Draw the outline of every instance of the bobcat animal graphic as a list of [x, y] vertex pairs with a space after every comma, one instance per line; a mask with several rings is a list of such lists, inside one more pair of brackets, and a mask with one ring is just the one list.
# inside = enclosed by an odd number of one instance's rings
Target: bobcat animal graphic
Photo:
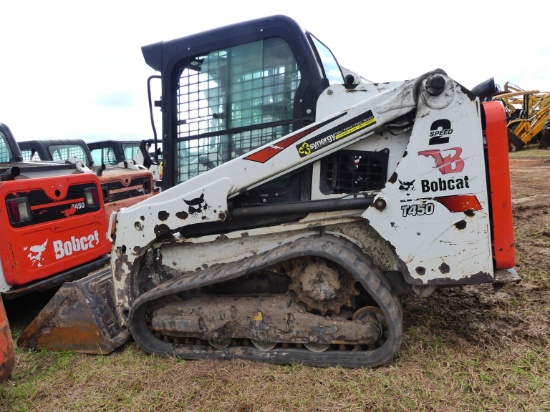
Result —
[[36, 264], [39, 267], [41, 267], [43, 258], [42, 259], [42, 254], [46, 249], [46, 245], [47, 247], [48, 240], [47, 240], [43, 243], [44, 244], [31, 246], [29, 249], [30, 253], [27, 256], [30, 260], [33, 266]]

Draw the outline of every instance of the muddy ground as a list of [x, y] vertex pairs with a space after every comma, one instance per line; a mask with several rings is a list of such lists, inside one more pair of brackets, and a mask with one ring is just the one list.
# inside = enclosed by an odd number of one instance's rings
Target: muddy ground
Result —
[[518, 256], [521, 265], [518, 270], [533, 270], [548, 271], [550, 267], [550, 157], [534, 158], [511, 158], [510, 163], [510, 168], [512, 183], [512, 197], [516, 236], [520, 241], [516, 244]]

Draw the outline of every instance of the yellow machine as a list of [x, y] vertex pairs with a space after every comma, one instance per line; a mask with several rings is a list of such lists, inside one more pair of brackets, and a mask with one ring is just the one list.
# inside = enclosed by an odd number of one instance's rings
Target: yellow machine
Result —
[[508, 82], [504, 86], [504, 90], [493, 97], [493, 100], [500, 100], [504, 104], [507, 115], [507, 121], [509, 145], [509, 151], [516, 151], [520, 149], [531, 142], [539, 139], [541, 135], [543, 126], [546, 120], [550, 115], [550, 92], [541, 92], [538, 90], [525, 90]]

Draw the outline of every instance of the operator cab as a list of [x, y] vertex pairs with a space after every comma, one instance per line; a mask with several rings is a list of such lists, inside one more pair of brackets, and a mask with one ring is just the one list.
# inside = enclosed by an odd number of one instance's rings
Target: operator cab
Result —
[[[228, 26], [173, 40], [144, 46], [142, 50], [147, 64], [162, 74], [162, 98], [159, 104], [162, 112], [164, 161], [163, 190], [176, 185], [312, 123], [317, 119], [317, 99], [329, 86], [337, 84], [352, 88], [363, 80], [346, 69], [342, 70], [330, 49], [311, 33], [303, 29], [293, 20], [285, 16], [276, 15], [251, 21], [234, 26]], [[324, 195], [336, 196], [381, 188], [386, 179], [387, 153], [379, 153], [344, 150], [320, 161], [320, 181], [314, 189]], [[241, 194], [231, 199], [231, 207], [241, 207], [312, 200], [312, 164]], [[375, 177], [364, 178], [371, 170]]]
[[105, 141], [90, 142], [86, 144], [89, 147], [94, 163], [115, 166], [126, 161], [135, 159], [139, 151], [140, 141], [105, 140]]

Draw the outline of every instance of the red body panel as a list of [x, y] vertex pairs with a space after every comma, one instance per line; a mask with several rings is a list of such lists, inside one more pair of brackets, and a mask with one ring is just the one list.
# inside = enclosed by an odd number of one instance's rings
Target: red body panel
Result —
[[[84, 197], [78, 197], [81, 192], [80, 187], [84, 185], [94, 185], [101, 194], [99, 180], [93, 173], [71, 175], [0, 182], [0, 197], [2, 202], [0, 208], [0, 221], [2, 233], [0, 244], [4, 276], [7, 283], [13, 286], [24, 285], [36, 280], [45, 278], [95, 259], [110, 252], [111, 244], [106, 237], [108, 224], [102, 198], [97, 208], [88, 209], [84, 207]], [[36, 216], [43, 216], [56, 207], [57, 214], [55, 219], [18, 227], [11, 224], [6, 208], [6, 196], [22, 197], [35, 192], [40, 192], [41, 199], [38, 205], [31, 202], [31, 209]]]
[[514, 267], [516, 259], [511, 197], [511, 187], [508, 152], [508, 134], [506, 124], [506, 117], [503, 106], [499, 101], [483, 103], [486, 121], [486, 140], [488, 159], [492, 222], [493, 246], [493, 254], [495, 262], [495, 269], [508, 269]]
[[109, 188], [108, 193], [103, 193], [107, 196], [105, 199], [105, 210], [108, 220], [113, 211], [117, 211], [122, 208], [131, 206], [156, 194], [154, 190], [154, 181], [153, 176], [150, 171], [129, 170], [117, 168], [104, 171], [102, 176], [98, 177], [103, 188], [106, 184]]

